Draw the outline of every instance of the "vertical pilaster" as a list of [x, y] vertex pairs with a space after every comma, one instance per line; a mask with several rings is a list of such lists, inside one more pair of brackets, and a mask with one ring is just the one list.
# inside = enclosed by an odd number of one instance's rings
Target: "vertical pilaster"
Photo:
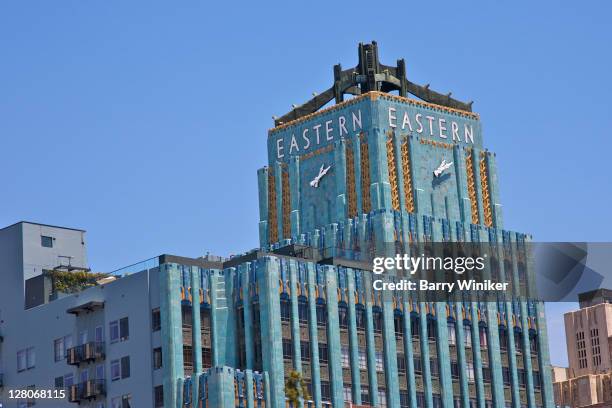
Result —
[[265, 248], [269, 245], [268, 235], [268, 215], [269, 211], [268, 204], [269, 206], [268, 193], [268, 168], [266, 167], [257, 170], [258, 185], [259, 205], [259, 235], [260, 247]]
[[368, 273], [364, 273], [365, 285], [366, 331], [367, 364], [368, 370], [369, 393], [370, 397], [370, 404], [374, 406], [378, 405], [378, 384], [376, 366], [376, 356], [374, 332], [372, 304], [372, 276]]
[[343, 138], [338, 141], [334, 142], [334, 168], [336, 187], [336, 195], [335, 208], [336, 206], [335, 217], [335, 221], [342, 221], [347, 217], [346, 196], [346, 155], [345, 151], [346, 147], [346, 140]]
[[467, 375], [467, 360], [465, 346], [464, 325], [463, 308], [463, 304], [461, 301], [457, 301], [452, 305], [455, 309], [456, 320], [455, 321], [455, 329], [456, 345], [459, 373], [459, 381], [461, 401], [461, 408], [470, 408], [470, 404], [469, 387]]
[[238, 266], [238, 271], [241, 281], [242, 279], [243, 318], [245, 342], [245, 360], [246, 368], [250, 370], [254, 369], [254, 347], [252, 313], [252, 304], [249, 293], [250, 279], [250, 272], [253, 265], [252, 263], [245, 263]]
[[371, 180], [371, 185], [370, 189], [372, 208], [374, 210], [386, 208], [391, 208], [391, 192], [388, 173], [388, 164], [386, 154], [386, 135], [380, 128], [373, 128], [369, 135]]
[[315, 408], [321, 408], [321, 397], [320, 374], [319, 352], [318, 345], [318, 334], [316, 312], [316, 272], [315, 265], [310, 262], [306, 263], [308, 289], [309, 325], [309, 335], [311, 351], [311, 367], [312, 389], [312, 396], [315, 404]]
[[[428, 305], [426, 302], [421, 301], [419, 304], [419, 333], [420, 339], [421, 361], [422, 368], [423, 388], [425, 390], [432, 390], [432, 383], [430, 361], [429, 345], [427, 327], [427, 318], [428, 320], [426, 309]], [[431, 392], [424, 392], [425, 402], [425, 408], [433, 408], [433, 398]]]
[[197, 379], [202, 370], [201, 322], [200, 317], [200, 268], [196, 266], [191, 266], [191, 283], [192, 305], [192, 340], [193, 360], [192, 393], [192, 401], [197, 401], [198, 395], [198, 383]]
[[182, 402], [178, 397], [176, 379], [183, 376], [183, 345], [181, 307], [181, 300], [179, 295], [180, 281], [180, 274], [177, 265], [172, 263], [160, 264], [160, 313], [162, 322], [161, 327], [163, 365], [164, 369], [163, 375], [164, 397], [164, 406], [169, 407], [176, 407], [178, 403]]
[[253, 374], [251, 370], [247, 369], [245, 372], [246, 403], [246, 408], [254, 408], [253, 378]]
[[409, 400], [409, 408], [417, 408], [416, 392], [417, 394], [416, 386], [414, 364], [414, 357], [412, 333], [411, 311], [411, 306], [406, 295], [404, 295], [403, 306], [404, 311], [403, 320], [404, 342], [404, 352], [406, 361], [407, 379], [407, 388]]
[[302, 367], [300, 342], [299, 312], [297, 286], [297, 272], [298, 266], [296, 260], [292, 259], [288, 261], [290, 286], [291, 317], [291, 328], [293, 351], [294, 360], [293, 361], [294, 369], [298, 372], [302, 372]]
[[269, 377], [270, 398], [271, 408], [281, 408], [285, 406], [284, 381], [284, 367], [282, 351], [282, 331], [279, 317], [280, 313], [279, 285], [280, 273], [280, 263], [278, 258], [272, 257], [265, 257], [257, 260], [257, 278], [261, 295], [259, 298], [260, 302], [260, 320], [262, 343], [262, 352], [263, 368]]
[[491, 204], [493, 215], [494, 225], [497, 229], [501, 229], [503, 226], [503, 216], [501, 200], [500, 200], [498, 176], [496, 160], [496, 155], [493, 153], [487, 153], [487, 165], [489, 182], [490, 190]]
[[337, 269], [331, 266], [322, 266], [325, 277], [325, 287], [327, 300], [326, 304], [328, 317], [327, 318], [328, 362], [329, 360], [328, 368], [330, 375], [331, 395], [331, 399], [333, 406], [341, 407], [343, 403], [343, 388], [341, 352], [340, 331], [338, 309], [338, 301], [337, 290], [338, 286], [337, 279]]
[[353, 269], [347, 269], [348, 303], [349, 333], [350, 356], [351, 372], [352, 400], [354, 404], [361, 405], [361, 385], [359, 361], [359, 351], [356, 316], [355, 281], [355, 273]]
[[470, 303], [471, 323], [472, 321], [471, 328], [473, 360], [477, 402], [479, 408], [485, 408], [485, 394], [483, 377], [482, 366], [481, 347], [479, 335], [479, 316], [478, 309], [480, 304], [475, 301], [471, 301]]
[[386, 290], [382, 293], [383, 299], [383, 350], [385, 373], [386, 386], [387, 404], [388, 407], [399, 407], [400, 403], [399, 394], [399, 377], [397, 359], [397, 351], [394, 324], [394, 312], [392, 295], [391, 291]]
[[300, 215], [300, 161], [299, 156], [294, 156], [290, 158], [289, 169], [289, 178], [291, 194], [290, 193], [291, 201], [291, 233], [292, 237], [297, 237], [301, 234]]
[[540, 369], [543, 408], [554, 408], [554, 396], [552, 382], [550, 356], [549, 354], [546, 321], [544, 303], [542, 302], [536, 302], [535, 306], [537, 315], [537, 344], [539, 352], [538, 357], [538, 362]]

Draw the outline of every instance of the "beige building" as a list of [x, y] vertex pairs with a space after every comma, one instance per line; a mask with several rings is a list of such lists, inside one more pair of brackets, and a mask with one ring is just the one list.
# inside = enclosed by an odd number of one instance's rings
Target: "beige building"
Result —
[[564, 314], [564, 318], [569, 368], [553, 367], [553, 383], [556, 405], [562, 407], [612, 407], [612, 302], [612, 291], [605, 289], [594, 291], [579, 295], [580, 305], [580, 310]]

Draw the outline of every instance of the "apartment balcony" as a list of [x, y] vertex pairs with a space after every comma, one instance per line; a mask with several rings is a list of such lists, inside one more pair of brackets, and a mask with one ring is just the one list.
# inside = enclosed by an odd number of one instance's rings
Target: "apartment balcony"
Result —
[[68, 397], [69, 401], [75, 403], [79, 403], [89, 401], [101, 396], [105, 396], [105, 385], [104, 380], [90, 380], [84, 382], [73, 385], [69, 388], [69, 393]]
[[100, 342], [90, 342], [85, 344], [74, 347], [67, 350], [67, 364], [72, 365], [79, 365], [83, 363], [93, 362], [99, 359], [105, 359], [104, 347], [104, 343]]

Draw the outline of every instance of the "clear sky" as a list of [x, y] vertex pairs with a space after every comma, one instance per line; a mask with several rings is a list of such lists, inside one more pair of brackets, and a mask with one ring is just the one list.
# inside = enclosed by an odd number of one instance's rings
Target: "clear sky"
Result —
[[[562, 1], [474, 2], [394, 2], [328, 1], [288, 2], [28, 1], [12, 1], [0, 3], [0, 172], [2, 179], [0, 226], [27, 220], [87, 229], [91, 268], [106, 272], [165, 252], [194, 257], [209, 251], [226, 256], [256, 247], [258, 215], [256, 169], [266, 164], [266, 132], [272, 125], [271, 115], [280, 115], [332, 84], [332, 65], [355, 66], [357, 42], [378, 40], [381, 60], [390, 65], [404, 56], [410, 80], [465, 100], [474, 100], [474, 110], [481, 114], [487, 147], [497, 153], [506, 228], [532, 233], [537, 241], [577, 240], [610, 241], [612, 185], [608, 163], [611, 145], [612, 54], [611, 3], [607, 1], [577, 2]], [[550, 346], [554, 364], [564, 362], [565, 342], [557, 341]], [[563, 335], [558, 313], [549, 319], [553, 339]]]

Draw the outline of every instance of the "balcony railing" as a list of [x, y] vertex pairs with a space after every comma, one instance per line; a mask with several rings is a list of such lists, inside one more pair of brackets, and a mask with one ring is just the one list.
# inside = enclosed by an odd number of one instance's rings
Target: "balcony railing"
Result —
[[104, 348], [104, 343], [100, 342], [90, 342], [85, 344], [74, 347], [67, 350], [67, 364], [72, 365], [80, 365], [78, 364], [94, 361], [98, 359], [102, 359], [105, 357]]
[[105, 385], [104, 380], [90, 380], [76, 384], [69, 387], [69, 401], [79, 403], [83, 401], [88, 401], [96, 398], [99, 396], [105, 396]]

